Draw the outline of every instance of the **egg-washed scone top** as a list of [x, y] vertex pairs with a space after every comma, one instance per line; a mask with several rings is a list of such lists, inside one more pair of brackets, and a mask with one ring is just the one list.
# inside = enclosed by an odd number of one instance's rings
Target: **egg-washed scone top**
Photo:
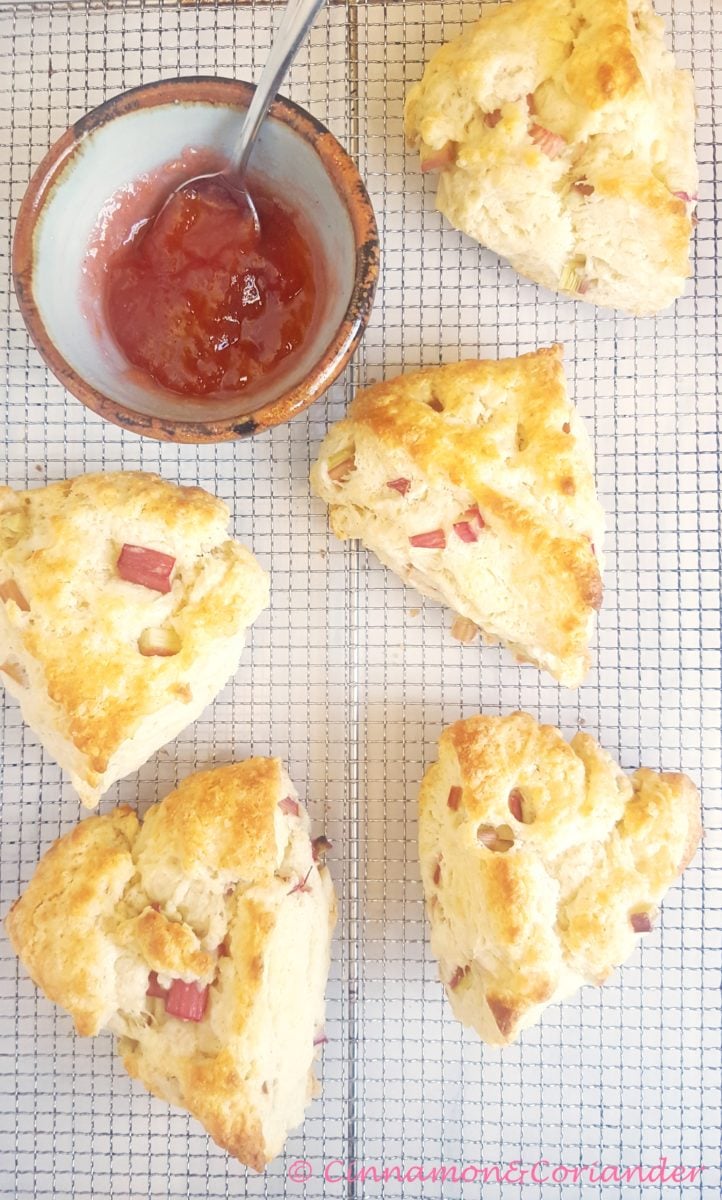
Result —
[[660, 901], [693, 857], [701, 836], [699, 794], [688, 777], [640, 768], [628, 778], [588, 734], [577, 733], [568, 744], [556, 728], [540, 725], [528, 714], [516, 713], [506, 717], [478, 716], [454, 724], [441, 734], [438, 761], [426, 772], [420, 792], [419, 852], [432, 946], [454, 1014], [490, 1044], [507, 1044], [538, 1019], [546, 1006], [563, 999], [586, 983], [600, 984], [634, 951], [641, 935], [652, 930]]
[[579, 685], [589, 665], [589, 641], [602, 594], [601, 563], [603, 515], [595, 493], [591, 447], [581, 421], [567, 396], [560, 346], [513, 359], [455, 364], [413, 372], [358, 392], [346, 417], [328, 433], [311, 476], [313, 490], [329, 504], [332, 529], [340, 538], [359, 538], [404, 580], [465, 618], [460, 636], [477, 625], [489, 640], [502, 642], [521, 658], [543, 667], [566, 686]]
[[692, 75], [675, 67], [673, 55], [665, 48], [663, 23], [646, 0], [516, 0], [495, 7], [432, 57], [421, 80], [408, 93], [405, 116], [407, 138], [420, 150], [422, 170], [439, 170], [437, 206], [455, 226], [508, 260], [520, 273], [552, 289], [598, 304], [641, 314], [657, 313], [681, 294], [690, 271], [689, 248], [699, 179], [694, 153], [695, 110]]
[[92, 807], [113, 782], [134, 770], [196, 718], [236, 669], [248, 627], [268, 603], [268, 577], [249, 551], [227, 537], [228, 509], [223, 502], [198, 487], [181, 487], [146, 473], [123, 472], [82, 476], [24, 492], [0, 488], [0, 679], [19, 701], [25, 719], [71, 779], [83, 803]]
[[5, 922], [14, 947], [37, 986], [71, 1014], [79, 1033], [88, 1036], [110, 1028], [117, 1036], [125, 1068], [159, 1098], [188, 1110], [228, 1152], [259, 1171], [280, 1151], [289, 1130], [302, 1122], [305, 1107], [317, 1090], [313, 1065], [324, 1037], [324, 998], [335, 909], [334, 889], [324, 862], [326, 838], [310, 841], [308, 815], [278, 760], [254, 759], [193, 774], [162, 802], [149, 810], [142, 824], [127, 806], [83, 821], [50, 848]]

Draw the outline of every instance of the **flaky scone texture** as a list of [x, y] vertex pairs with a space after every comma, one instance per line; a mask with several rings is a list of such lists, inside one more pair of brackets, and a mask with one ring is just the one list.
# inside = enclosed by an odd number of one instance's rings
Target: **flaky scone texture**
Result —
[[649, 931], [662, 898], [690, 861], [701, 839], [700, 802], [697, 790], [688, 777], [640, 768], [629, 779], [589, 735], [578, 732], [568, 744], [556, 728], [539, 725], [530, 715], [520, 712], [504, 717], [477, 716], [453, 724], [441, 734], [438, 761], [425, 773], [420, 794], [419, 831], [420, 861], [433, 949], [454, 1015], [490, 1044], [505, 1045], [540, 1017], [545, 1007], [566, 997], [586, 983], [602, 984], [612, 970], [632, 954], [642, 934]]
[[514, 0], [487, 11], [477, 23], [434, 53], [422, 78], [408, 93], [405, 116], [407, 138], [420, 150], [422, 170], [440, 170], [436, 205], [452, 224], [508, 260], [522, 275], [566, 295], [637, 314], [656, 313], [681, 294], [690, 271], [689, 250], [698, 185], [694, 148], [695, 107], [692, 75], [676, 68], [672, 54], [665, 49], [663, 23], [647, 0]]
[[[47, 851], [22, 897], [14, 905], [5, 921], [13, 946], [34, 981], [48, 997], [69, 1011], [80, 1034], [93, 1035], [106, 1027], [117, 1034], [125, 1068], [159, 1098], [190, 1111], [227, 1152], [259, 1171], [280, 1151], [289, 1130], [299, 1124], [317, 1086], [313, 1070], [324, 1019], [324, 996], [335, 910], [333, 886], [316, 844], [310, 841], [308, 817], [278, 759], [255, 759], [194, 774], [147, 814], [142, 824], [127, 806], [82, 822]], [[202, 1020], [186, 1020], [167, 1014], [163, 998], [146, 995], [153, 971], [161, 988], [178, 979], [209, 990]]]
[[[197, 717], [235, 670], [244, 644], [246, 629], [268, 603], [268, 577], [249, 551], [227, 537], [228, 509], [223, 502], [199, 488], [181, 487], [144, 472], [87, 475], [24, 492], [0, 488], [0, 679], [20, 702], [24, 718], [71, 779], [85, 805], [92, 807], [114, 781], [133, 771]], [[121, 578], [117, 563], [125, 544], [166, 554], [175, 560], [167, 594]], [[173, 638], [169, 655], [143, 654], [144, 636]]]
[[514, 359], [462, 363], [417, 371], [365, 389], [356, 395], [347, 415], [325, 438], [311, 476], [312, 489], [329, 505], [331, 526], [339, 538], [358, 538], [405, 581], [480, 628], [489, 640], [502, 642], [518, 656], [544, 668], [565, 685], [579, 685], [589, 665], [589, 640], [602, 595], [601, 558], [604, 518], [595, 493], [592, 450], [581, 421], [567, 395], [561, 348], [556, 346]]

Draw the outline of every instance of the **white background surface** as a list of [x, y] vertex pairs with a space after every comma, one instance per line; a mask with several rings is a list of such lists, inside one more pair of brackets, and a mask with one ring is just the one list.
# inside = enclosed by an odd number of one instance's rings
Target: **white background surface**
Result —
[[[331, 865], [341, 898], [322, 1076], [323, 1095], [267, 1176], [251, 1176], [210, 1142], [196, 1123], [148, 1097], [117, 1065], [109, 1035], [85, 1042], [19, 971], [4, 934], [0, 939], [0, 1194], [17, 1198], [295, 1196], [477, 1196], [480, 1185], [324, 1183], [324, 1161], [395, 1165], [581, 1163], [707, 1165], [700, 1183], [681, 1187], [490, 1185], [483, 1195], [514, 1198], [678, 1196], [719, 1197], [722, 937], [719, 417], [715, 375], [719, 314], [714, 213], [713, 41], [722, 35], [722, 10], [716, 0], [679, 0], [663, 4], [680, 62], [696, 69], [702, 182], [694, 284], [672, 311], [653, 321], [604, 314], [542, 292], [441, 222], [433, 207], [433, 187], [402, 143], [402, 101], [431, 49], [478, 13], [477, 4], [340, 4], [324, 12], [284, 91], [319, 117], [359, 159], [377, 211], [384, 252], [383, 282], [361, 355], [327, 400], [271, 435], [232, 446], [181, 448], [144, 441], [104, 424], [63, 392], [31, 349], [9, 285], [10, 225], [34, 165], [67, 124], [103, 99], [139, 82], [196, 72], [254, 77], [268, 47], [270, 8], [55, 3], [0, 5], [0, 319], [6, 328], [3, 474], [14, 487], [34, 486], [81, 471], [140, 467], [214, 490], [232, 505], [234, 530], [272, 571], [272, 606], [254, 628], [237, 677], [202, 719], [102, 801], [152, 802], [195, 766], [257, 752], [283, 755], [318, 825], [335, 841]], [[600, 496], [608, 515], [606, 594], [592, 672], [579, 692], [568, 691], [495, 649], [456, 645], [443, 612], [409, 592], [362, 552], [329, 539], [323, 508], [308, 497], [308, 466], [329, 421], [339, 416], [357, 384], [418, 364], [515, 353], [559, 339], [565, 344], [571, 390], [595, 440]], [[428, 952], [416, 849], [416, 793], [441, 727], [463, 714], [520, 707], [571, 732], [584, 725], [630, 770], [641, 764], [686, 770], [703, 788], [706, 846], [666, 901], [659, 928], [602, 990], [586, 989], [504, 1052], [485, 1048], [452, 1019]], [[2, 915], [32, 872], [40, 854], [79, 817], [77, 799], [8, 700], [2, 712]], [[314, 1172], [305, 1187], [286, 1179], [287, 1166], [303, 1156]]]

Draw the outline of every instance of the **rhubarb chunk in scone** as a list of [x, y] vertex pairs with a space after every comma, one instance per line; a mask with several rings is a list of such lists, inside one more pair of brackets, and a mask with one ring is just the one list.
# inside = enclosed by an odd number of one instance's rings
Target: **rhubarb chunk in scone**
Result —
[[490, 1044], [505, 1045], [540, 1018], [545, 1006], [562, 1000], [586, 983], [599, 984], [636, 949], [640, 935], [652, 930], [661, 900], [693, 857], [702, 836], [698, 790], [686, 776], [640, 768], [628, 778], [590, 736], [578, 732], [568, 744], [556, 728], [540, 725], [524, 712], [502, 718], [478, 716], [454, 724], [441, 734], [438, 761], [426, 771], [420, 793], [419, 854], [433, 949], [454, 1015]]
[[363, 390], [354, 398], [347, 416], [327, 435], [311, 475], [312, 489], [329, 505], [331, 526], [338, 537], [358, 538], [405, 581], [465, 619], [452, 632], [467, 641], [477, 626], [488, 640], [501, 642], [521, 659], [531, 661], [568, 686], [578, 686], [587, 671], [594, 615], [602, 600], [601, 558], [604, 517], [595, 492], [592, 449], [581, 421], [567, 395], [561, 348], [557, 346], [512, 359], [462, 363], [417, 371]]
[[148, 473], [122, 472], [83, 476], [25, 492], [0, 489], [0, 679], [20, 703], [23, 716], [55, 759], [68, 773], [84, 804], [92, 808], [113, 782], [138, 768], [158, 749], [198, 717], [236, 669], [248, 627], [268, 603], [268, 577], [250, 552], [227, 537], [228, 509], [222, 501], [198, 488], [180, 487]]
[[436, 204], [452, 224], [509, 261], [517, 271], [543, 285], [578, 299], [639, 314], [658, 312], [681, 294], [690, 271], [690, 245], [699, 180], [694, 147], [694, 88], [690, 72], [679, 70], [664, 43], [664, 27], [648, 0], [515, 0], [485, 8], [482, 17], [432, 56], [421, 79], [409, 92], [405, 113], [406, 138], [419, 150], [422, 171], [440, 172]]
[[194, 774], [146, 814], [143, 824], [127, 806], [83, 821], [50, 848], [5, 922], [13, 945], [36, 985], [70, 1013], [80, 1034], [93, 1035], [108, 1028], [118, 1035], [124, 1067], [157, 1097], [191, 1112], [223, 1149], [258, 1171], [281, 1150], [289, 1130], [298, 1125], [317, 1088], [313, 1067], [323, 1037], [324, 999], [335, 910], [334, 890], [324, 862], [327, 840], [310, 841], [308, 816], [278, 759], [252, 759]]

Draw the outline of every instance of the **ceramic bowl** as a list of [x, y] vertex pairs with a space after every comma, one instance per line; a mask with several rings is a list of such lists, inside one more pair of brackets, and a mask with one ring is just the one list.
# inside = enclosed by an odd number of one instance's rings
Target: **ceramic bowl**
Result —
[[198, 77], [162, 81], [125, 92], [85, 115], [55, 143], [32, 178], [18, 216], [13, 243], [13, 271], [20, 308], [33, 341], [55, 376], [84, 404], [113, 423], [151, 438], [183, 442], [219, 441], [248, 436], [290, 419], [322, 395], [343, 369], [360, 340], [371, 311], [379, 264], [379, 242], [373, 210], [355, 165], [330, 132], [301, 108], [281, 97], [274, 102], [254, 150], [253, 167], [279, 197], [289, 196], [314, 230], [314, 243], [323, 260], [326, 285], [322, 309], [305, 344], [274, 379], [231, 398], [190, 400], [153, 387], [131, 370], [107, 331], [99, 302], [88, 312], [86, 256], [101, 214], [110, 210], [113, 195], [195, 147], [224, 157], [230, 152], [254, 89], [251, 84], [226, 79]]

